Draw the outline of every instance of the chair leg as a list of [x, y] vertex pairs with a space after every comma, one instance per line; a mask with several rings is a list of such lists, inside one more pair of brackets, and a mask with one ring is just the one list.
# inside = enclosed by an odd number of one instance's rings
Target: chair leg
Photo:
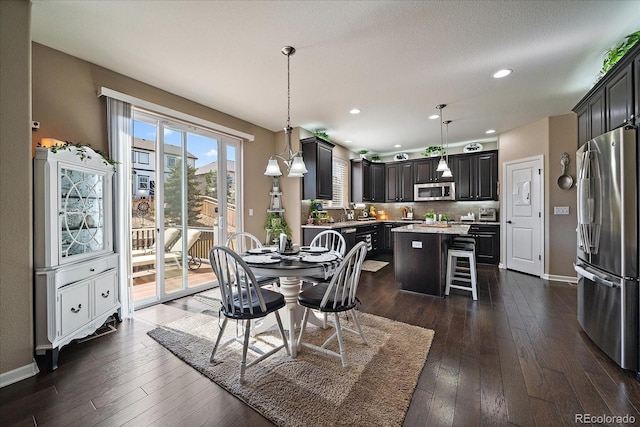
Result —
[[303, 333], [306, 327], [306, 325], [308, 321], [309, 313], [310, 309], [306, 307], [303, 316], [302, 325], [301, 323], [300, 332], [296, 343], [296, 347], [299, 351], [301, 349], [302, 339]]
[[450, 292], [450, 288], [452, 277], [452, 272], [455, 267], [452, 267], [453, 261], [453, 256], [450, 254], [448, 254], [447, 265], [446, 282], [445, 295], [448, 296]]
[[347, 368], [348, 364], [346, 356], [346, 352], [344, 346], [342, 335], [341, 325], [340, 325], [338, 313], [334, 313], [335, 319], [335, 323], [336, 335], [338, 340], [341, 360], [343, 368]]
[[210, 363], [214, 363], [214, 357], [219, 345], [221, 339], [223, 335], [225, 328], [227, 324], [228, 318], [224, 317], [222, 326], [219, 333], [210, 358]]
[[364, 335], [358, 318], [356, 314], [356, 310], [354, 309], [352, 312], [353, 316], [359, 332], [360, 336], [362, 340], [365, 345], [368, 345], [368, 343]]
[[284, 329], [281, 320], [280, 316], [278, 311], [277, 310], [274, 312], [277, 322], [281, 335], [287, 355], [290, 355], [290, 352], [288, 343]]
[[473, 300], [477, 300], [477, 272], [475, 258], [475, 254], [472, 254], [472, 258], [470, 261], [471, 276], [472, 292], [472, 296]]
[[246, 322], [244, 338], [242, 357], [240, 368], [240, 382], [242, 383], [244, 380], [244, 375], [246, 368], [246, 359], [251, 328], [251, 320], [247, 320]]

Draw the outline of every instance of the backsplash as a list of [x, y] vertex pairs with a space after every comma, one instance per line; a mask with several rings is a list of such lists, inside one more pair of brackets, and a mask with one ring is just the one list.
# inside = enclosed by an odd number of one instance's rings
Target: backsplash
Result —
[[[499, 201], [468, 202], [434, 201], [432, 202], [383, 203], [364, 203], [368, 209], [372, 204], [379, 214], [382, 210], [386, 219], [393, 220], [403, 218], [401, 207], [409, 207], [413, 211], [413, 219], [422, 220], [427, 212], [433, 211], [437, 214], [447, 214], [454, 221], [459, 221], [461, 216], [465, 216], [469, 213], [475, 214], [476, 221], [478, 218], [478, 212], [480, 208], [494, 208], [497, 212], [497, 220], [500, 220]], [[325, 210], [336, 222], [347, 219], [346, 218], [344, 209], [327, 208]], [[302, 203], [302, 214], [301, 223], [305, 225], [309, 208], [309, 201]], [[356, 210], [355, 215], [357, 217], [361, 215], [361, 210]]]

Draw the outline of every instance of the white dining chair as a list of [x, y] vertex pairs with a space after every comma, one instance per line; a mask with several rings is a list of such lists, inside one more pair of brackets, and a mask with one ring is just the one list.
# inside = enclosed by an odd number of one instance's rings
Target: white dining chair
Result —
[[[346, 242], [342, 234], [334, 230], [324, 230], [313, 238], [310, 244], [311, 247], [323, 247], [328, 249], [329, 253], [333, 253], [341, 258], [344, 258], [346, 251]], [[314, 286], [321, 281], [326, 280], [330, 280], [330, 278], [305, 277], [303, 280], [310, 283]], [[327, 313], [323, 313], [323, 327], [327, 329]]]
[[[331, 356], [339, 357], [344, 368], [348, 368], [348, 363], [342, 333], [346, 331], [358, 334], [365, 346], [367, 343], [355, 310], [357, 300], [356, 296], [362, 265], [367, 253], [366, 243], [360, 241], [345, 257], [329, 282], [320, 283], [301, 292], [298, 296], [298, 303], [305, 308], [301, 329], [296, 345], [298, 349], [304, 346]], [[303, 336], [311, 310], [318, 310], [323, 313], [333, 313], [335, 331], [321, 346], [303, 342]], [[353, 318], [357, 327], [358, 331], [341, 326], [339, 316], [342, 312], [351, 312]], [[338, 339], [339, 353], [326, 348], [334, 339]]]
[[[245, 370], [279, 351], [284, 348], [289, 355], [290, 353], [286, 337], [278, 310], [286, 306], [283, 294], [261, 288], [251, 270], [238, 254], [231, 249], [224, 246], [214, 246], [211, 250], [209, 256], [210, 263], [217, 277], [222, 300], [221, 310], [224, 316], [223, 322], [210, 357], [210, 363], [214, 363], [217, 350], [235, 342], [242, 342], [243, 346], [240, 368], [240, 383], [244, 381]], [[271, 313], [275, 314], [276, 319], [283, 343], [260, 355], [247, 364], [247, 352], [250, 335], [252, 320], [263, 318]], [[236, 335], [221, 345], [220, 341], [223, 336], [228, 319], [244, 321], [245, 330], [243, 341]]]
[[[241, 254], [253, 249], [263, 248], [263, 246], [260, 240], [254, 235], [248, 232], [236, 232], [229, 236], [226, 241], [225, 246], [235, 251], [236, 253]], [[260, 286], [265, 286], [270, 284], [279, 285], [279, 280], [277, 277], [259, 276], [255, 276]]]

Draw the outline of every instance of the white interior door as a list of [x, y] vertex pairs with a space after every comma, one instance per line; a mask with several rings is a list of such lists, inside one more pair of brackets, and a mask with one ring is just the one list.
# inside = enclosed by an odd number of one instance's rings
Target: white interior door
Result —
[[542, 207], [543, 203], [542, 184], [542, 169], [543, 161], [541, 156], [504, 163], [504, 172], [505, 183], [503, 216], [505, 235], [506, 261], [506, 268], [537, 276], [542, 276], [544, 239]]

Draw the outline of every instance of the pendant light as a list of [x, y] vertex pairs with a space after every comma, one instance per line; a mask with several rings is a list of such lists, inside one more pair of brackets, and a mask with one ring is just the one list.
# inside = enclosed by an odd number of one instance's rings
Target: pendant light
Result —
[[446, 146], [445, 150], [446, 154], [446, 158], [445, 165], [446, 163], [446, 168], [443, 172], [442, 177], [446, 178], [450, 178], [453, 177], [452, 173], [448, 165], [448, 126], [450, 122], [451, 124], [451, 120], [446, 120], [448, 121], [444, 121], [444, 123], [446, 127], [446, 132], [445, 136]]
[[445, 172], [448, 168], [448, 164], [444, 157], [443, 150], [444, 152], [443, 133], [443, 110], [446, 106], [446, 104], [440, 104], [435, 107], [441, 112], [439, 113], [440, 119], [440, 137], [441, 157], [438, 164], [436, 171], [441, 172]]
[[291, 134], [293, 130], [290, 125], [290, 58], [296, 51], [294, 47], [288, 46], [284, 46], [281, 51], [287, 58], [287, 118], [286, 127], [284, 128], [286, 141], [286, 146], [283, 152], [270, 157], [264, 175], [275, 177], [283, 175], [277, 162], [277, 158], [281, 159], [285, 164], [287, 168], [288, 177], [301, 177], [308, 172], [300, 151], [294, 152], [292, 148]]

